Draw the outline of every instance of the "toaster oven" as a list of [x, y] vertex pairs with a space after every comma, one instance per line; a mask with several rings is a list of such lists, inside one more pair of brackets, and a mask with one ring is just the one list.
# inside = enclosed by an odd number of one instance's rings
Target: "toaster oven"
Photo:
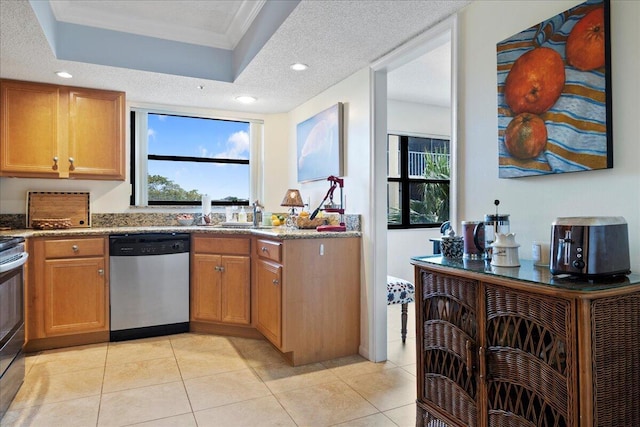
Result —
[[552, 225], [550, 252], [550, 268], [552, 275], [567, 274], [591, 278], [630, 274], [630, 255], [627, 223], [623, 217], [562, 217], [556, 219]]

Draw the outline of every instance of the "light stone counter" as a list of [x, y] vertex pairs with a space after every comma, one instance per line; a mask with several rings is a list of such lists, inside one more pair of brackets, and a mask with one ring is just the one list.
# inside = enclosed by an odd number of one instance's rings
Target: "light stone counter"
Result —
[[272, 238], [282, 240], [297, 239], [330, 238], [361, 237], [362, 233], [358, 231], [334, 232], [319, 232], [314, 229], [296, 229], [290, 230], [285, 227], [259, 228], [226, 228], [218, 226], [143, 226], [141, 227], [105, 227], [75, 228], [55, 230], [17, 229], [0, 231], [0, 235], [9, 236], [19, 236], [27, 238], [34, 237], [54, 237], [103, 235], [133, 233], [169, 233], [173, 232], [180, 233], [223, 235], [245, 235]]

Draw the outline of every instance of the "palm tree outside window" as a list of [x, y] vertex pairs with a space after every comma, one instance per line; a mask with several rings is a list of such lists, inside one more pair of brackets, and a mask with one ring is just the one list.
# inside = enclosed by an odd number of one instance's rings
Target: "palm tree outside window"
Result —
[[439, 227], [444, 222], [449, 220], [450, 202], [450, 143], [449, 139], [419, 137], [389, 134], [388, 139], [387, 163], [388, 173], [388, 229], [417, 228], [430, 228]]

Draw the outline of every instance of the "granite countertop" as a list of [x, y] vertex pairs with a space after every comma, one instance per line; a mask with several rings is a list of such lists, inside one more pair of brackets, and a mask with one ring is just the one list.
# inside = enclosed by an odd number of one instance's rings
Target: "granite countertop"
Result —
[[0, 231], [0, 235], [9, 236], [19, 236], [27, 238], [34, 237], [52, 237], [75, 236], [83, 236], [134, 233], [165, 233], [169, 232], [186, 233], [200, 233], [216, 235], [243, 235], [273, 238], [282, 240], [299, 239], [361, 237], [361, 232], [357, 231], [335, 232], [319, 232], [314, 229], [289, 229], [285, 227], [259, 228], [242, 228], [214, 226], [148, 226], [130, 227], [104, 227], [74, 228], [54, 230], [18, 229]]

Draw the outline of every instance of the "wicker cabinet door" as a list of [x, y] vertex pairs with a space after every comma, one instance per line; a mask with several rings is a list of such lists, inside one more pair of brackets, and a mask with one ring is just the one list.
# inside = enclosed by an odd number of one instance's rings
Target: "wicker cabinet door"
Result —
[[439, 420], [437, 415], [429, 412], [429, 407], [435, 406], [440, 410], [434, 412], [447, 413], [454, 420], [456, 424], [473, 427], [477, 425], [477, 383], [474, 368], [477, 350], [477, 282], [457, 277], [425, 271], [420, 271], [417, 304], [418, 320], [418, 331], [421, 335], [422, 346], [418, 346], [418, 413], [423, 422], [418, 419], [418, 424], [443, 426], [449, 424], [449, 420]]
[[486, 285], [485, 291], [486, 313], [486, 345], [481, 354], [481, 363], [486, 366], [487, 413], [488, 425], [493, 426], [556, 427], [578, 425], [576, 418], [576, 404], [570, 396], [576, 396], [577, 366], [574, 345], [576, 341], [575, 306], [571, 300], [519, 291], [498, 286]]

